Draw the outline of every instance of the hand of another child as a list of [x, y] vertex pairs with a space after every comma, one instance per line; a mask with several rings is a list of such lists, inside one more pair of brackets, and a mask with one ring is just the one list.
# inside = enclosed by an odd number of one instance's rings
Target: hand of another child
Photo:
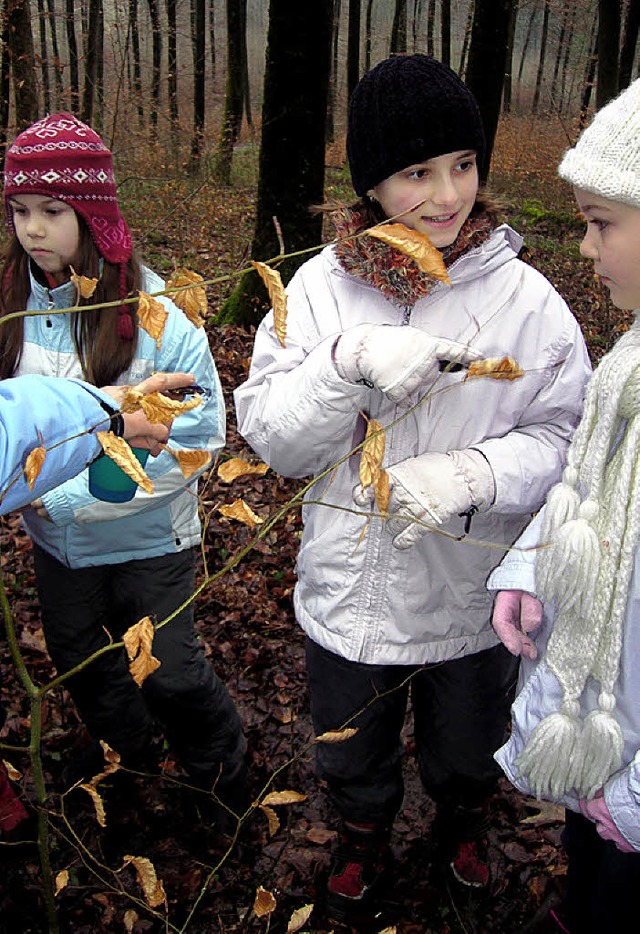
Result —
[[603, 790], [599, 789], [592, 799], [581, 798], [579, 802], [581, 810], [584, 816], [595, 823], [597, 832], [603, 839], [612, 841], [621, 852], [628, 853], [633, 853], [637, 852], [620, 833], [609, 811], [604, 798]]
[[402, 402], [423, 384], [433, 380], [438, 374], [440, 360], [466, 365], [480, 357], [479, 353], [458, 342], [433, 336], [418, 328], [411, 326], [377, 325], [364, 324], [350, 329], [342, 333], [334, 346], [333, 355], [335, 367], [342, 378], [351, 383], [362, 383], [378, 389], [395, 403]]
[[478, 511], [491, 505], [495, 492], [493, 473], [487, 461], [480, 452], [471, 449], [446, 453], [428, 453], [409, 459], [387, 468], [390, 484], [390, 494], [387, 520], [384, 526], [392, 537], [394, 548], [403, 549], [411, 547], [429, 530], [428, 524], [439, 525], [453, 517], [467, 513], [472, 507]]
[[38, 498], [30, 504], [40, 518], [50, 521], [50, 517], [46, 508], [41, 498]]
[[520, 590], [507, 590], [498, 592], [495, 601], [492, 622], [493, 629], [500, 640], [512, 655], [520, 655], [533, 660], [537, 657], [537, 649], [535, 643], [527, 634], [536, 630], [542, 623], [542, 604], [533, 594]]

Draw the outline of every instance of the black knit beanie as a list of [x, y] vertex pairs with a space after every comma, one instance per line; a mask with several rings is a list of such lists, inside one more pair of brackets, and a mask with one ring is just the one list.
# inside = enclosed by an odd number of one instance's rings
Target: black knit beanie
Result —
[[482, 122], [477, 102], [469, 89], [449, 67], [427, 55], [415, 54], [392, 57], [380, 63], [360, 80], [349, 101], [347, 153], [354, 190], [360, 197], [385, 179], [406, 167], [446, 153], [469, 149], [477, 150], [479, 165], [484, 159], [485, 139]]

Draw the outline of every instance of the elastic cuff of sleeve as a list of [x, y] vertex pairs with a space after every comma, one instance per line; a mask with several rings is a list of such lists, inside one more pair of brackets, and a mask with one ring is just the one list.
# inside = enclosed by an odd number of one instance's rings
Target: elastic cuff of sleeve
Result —
[[124, 417], [120, 411], [109, 407], [106, 403], [100, 401], [100, 404], [104, 411], [108, 414], [110, 421], [109, 430], [117, 437], [124, 437], [125, 426]]

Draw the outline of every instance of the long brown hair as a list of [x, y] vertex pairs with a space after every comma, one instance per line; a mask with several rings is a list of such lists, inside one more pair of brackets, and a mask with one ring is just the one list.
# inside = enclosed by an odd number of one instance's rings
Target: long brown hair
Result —
[[[122, 340], [117, 333], [118, 307], [70, 312], [70, 327], [84, 377], [89, 382], [98, 386], [113, 384], [132, 363], [137, 345], [137, 301], [125, 305], [132, 319], [134, 340]], [[142, 277], [140, 261], [134, 254], [126, 265], [126, 295], [121, 294], [120, 266], [104, 260], [100, 255], [87, 227], [80, 215], [76, 214], [79, 225], [80, 241], [74, 270], [85, 277], [98, 279], [98, 286], [90, 299], [79, 298], [78, 305], [84, 306], [116, 301], [140, 291]], [[26, 309], [30, 292], [29, 257], [14, 235], [7, 252], [0, 274], [0, 317]], [[0, 379], [13, 376], [20, 362], [24, 338], [24, 318], [16, 318], [0, 326]]]

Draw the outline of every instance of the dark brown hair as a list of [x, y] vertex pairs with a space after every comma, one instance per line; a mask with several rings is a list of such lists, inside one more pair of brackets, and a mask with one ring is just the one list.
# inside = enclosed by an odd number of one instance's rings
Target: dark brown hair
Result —
[[[132, 364], [137, 344], [137, 301], [125, 306], [132, 319], [134, 334], [134, 340], [122, 340], [117, 333], [118, 306], [70, 313], [72, 335], [85, 380], [97, 386], [110, 385]], [[86, 277], [99, 279], [95, 293], [88, 299], [80, 298], [77, 305], [84, 306], [116, 301], [139, 291], [142, 277], [140, 262], [134, 254], [126, 265], [126, 295], [121, 295], [120, 266], [104, 260], [100, 255], [86, 225], [78, 214], [80, 241], [74, 271]], [[7, 252], [0, 274], [0, 317], [26, 309], [30, 292], [29, 257], [14, 235]], [[0, 326], [0, 379], [14, 375], [20, 361], [24, 337], [24, 318], [16, 318]]]

